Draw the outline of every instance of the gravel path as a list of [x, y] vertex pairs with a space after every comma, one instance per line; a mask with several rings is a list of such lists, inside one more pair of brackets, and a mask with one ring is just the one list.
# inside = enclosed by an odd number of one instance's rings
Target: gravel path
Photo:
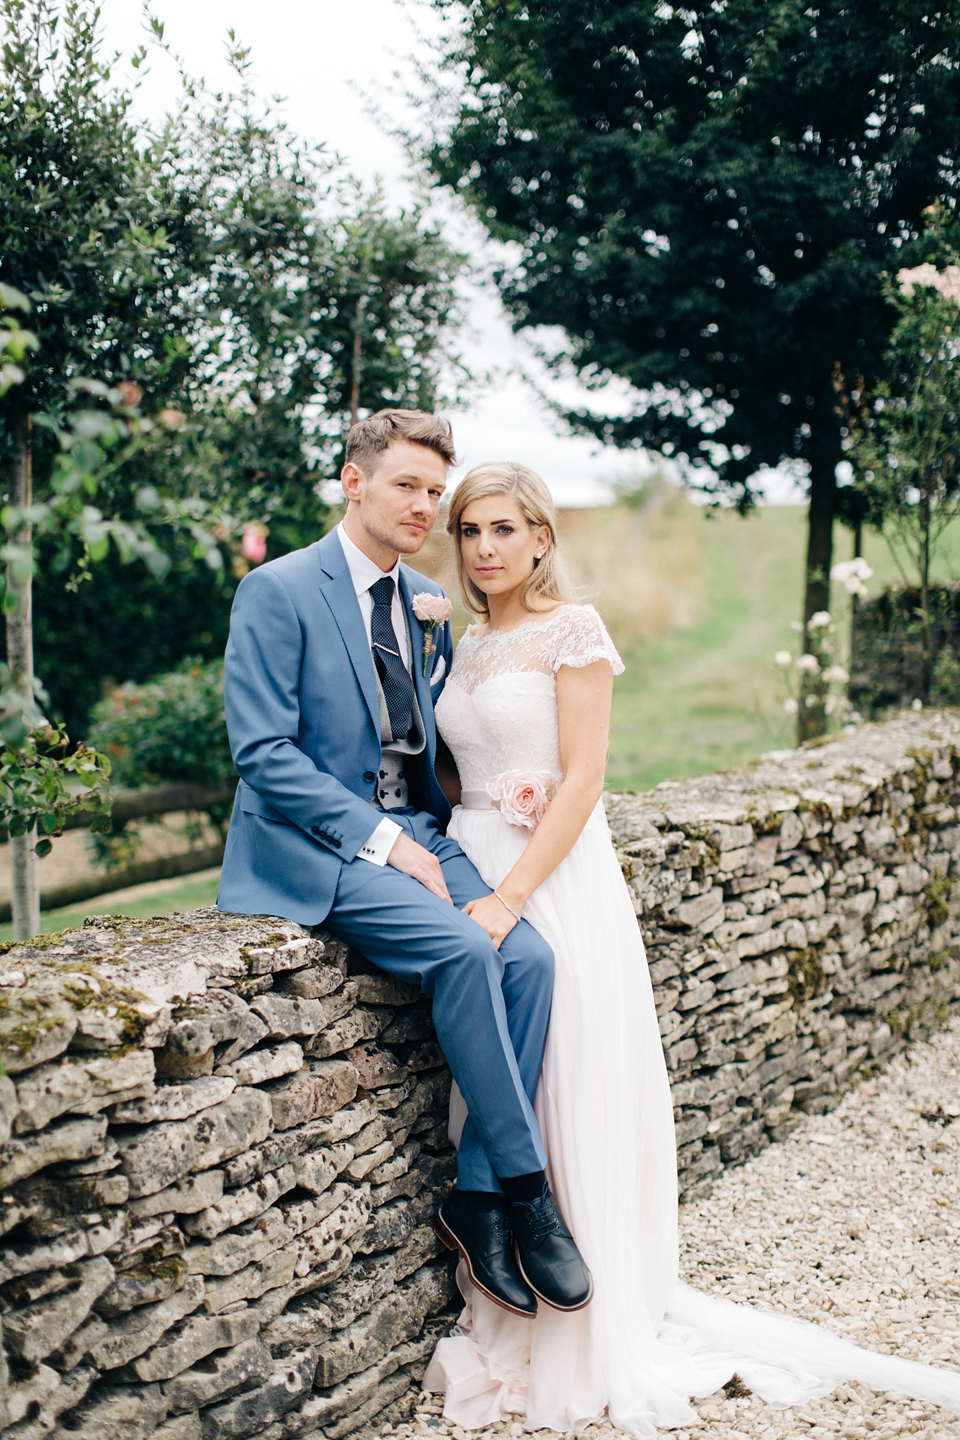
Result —
[[[893, 1060], [880, 1076], [858, 1084], [828, 1116], [806, 1118], [786, 1140], [719, 1178], [710, 1197], [680, 1209], [681, 1273], [700, 1289], [815, 1321], [868, 1348], [960, 1370], [960, 1117], [960, 1052], [960, 1019], [947, 1030]], [[700, 1424], [670, 1433], [678, 1440], [783, 1440], [791, 1437], [828, 1435], [877, 1439], [907, 1435], [960, 1440], [960, 1418], [930, 1406], [849, 1385], [818, 1401], [787, 1411], [769, 1409], [752, 1395], [729, 1399], [723, 1391], [699, 1403]], [[441, 1420], [432, 1397], [425, 1397], [411, 1425], [398, 1424], [396, 1434], [462, 1440], [463, 1432]], [[483, 1433], [521, 1435], [523, 1426], [509, 1419]], [[586, 1427], [583, 1437], [619, 1434], [606, 1424]]]

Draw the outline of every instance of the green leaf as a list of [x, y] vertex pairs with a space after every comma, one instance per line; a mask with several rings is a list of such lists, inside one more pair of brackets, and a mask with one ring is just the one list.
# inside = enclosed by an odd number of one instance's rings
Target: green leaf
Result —
[[13, 308], [28, 312], [33, 308], [29, 298], [19, 290], [8, 284], [0, 282], [0, 307], [7, 309]]
[[27, 833], [27, 822], [26, 817], [19, 813], [13, 813], [8, 820], [8, 830], [10, 835], [14, 837], [20, 837]]
[[101, 447], [89, 441], [82, 441], [73, 446], [71, 452], [71, 460], [77, 468], [87, 475], [92, 475], [104, 459]]
[[0, 733], [7, 744], [18, 748], [22, 744], [26, 734], [26, 728], [21, 716], [15, 715], [7, 717], [0, 722]]
[[138, 508], [146, 512], [156, 512], [161, 506], [161, 498], [155, 486], [144, 486], [137, 491], [136, 500]]
[[52, 841], [49, 839], [41, 839], [36, 842], [35, 848], [35, 852], [38, 858], [43, 858], [51, 853], [52, 847]]
[[48, 834], [53, 834], [58, 827], [58, 820], [56, 814], [48, 813], [41, 816], [41, 825], [44, 831]]

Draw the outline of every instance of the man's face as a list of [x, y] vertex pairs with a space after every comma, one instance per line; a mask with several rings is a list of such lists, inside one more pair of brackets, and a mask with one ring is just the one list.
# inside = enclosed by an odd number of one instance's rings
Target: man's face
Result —
[[350, 503], [345, 525], [350, 538], [384, 569], [391, 569], [398, 555], [416, 555], [438, 517], [440, 501], [446, 487], [446, 464], [440, 455], [425, 446], [404, 440], [395, 440], [386, 448], [372, 473], [367, 475], [351, 462], [345, 466], [341, 476], [344, 492]]

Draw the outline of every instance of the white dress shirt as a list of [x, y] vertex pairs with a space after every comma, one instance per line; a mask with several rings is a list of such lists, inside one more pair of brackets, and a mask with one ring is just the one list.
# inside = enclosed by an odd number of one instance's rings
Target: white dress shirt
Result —
[[[371, 642], [371, 623], [374, 604], [370, 586], [389, 575], [394, 582], [391, 616], [396, 637], [405, 665], [409, 667], [410, 661], [406, 620], [399, 591], [399, 556], [393, 569], [385, 573], [346, 536], [342, 523], [336, 528], [357, 598], [369, 646]], [[360, 857], [380, 866], [385, 865], [396, 838], [403, 833], [401, 827], [394, 821], [385, 816], [375, 828], [358, 853]]]

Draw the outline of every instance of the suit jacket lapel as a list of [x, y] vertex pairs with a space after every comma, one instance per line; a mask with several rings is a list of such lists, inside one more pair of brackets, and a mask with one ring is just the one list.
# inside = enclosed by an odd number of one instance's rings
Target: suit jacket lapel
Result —
[[412, 607], [412, 590], [404, 569], [401, 563], [399, 589], [408, 618], [411, 647], [411, 665], [417, 698], [426, 733], [427, 749], [432, 761], [436, 748], [434, 712], [428, 677], [423, 676], [423, 648], [425, 641], [425, 633], [423, 627], [414, 614]]
[[321, 566], [321, 588], [342, 637], [352, 666], [378, 736], [380, 732], [380, 710], [372, 657], [357, 597], [342, 548], [334, 530], [317, 543]]

